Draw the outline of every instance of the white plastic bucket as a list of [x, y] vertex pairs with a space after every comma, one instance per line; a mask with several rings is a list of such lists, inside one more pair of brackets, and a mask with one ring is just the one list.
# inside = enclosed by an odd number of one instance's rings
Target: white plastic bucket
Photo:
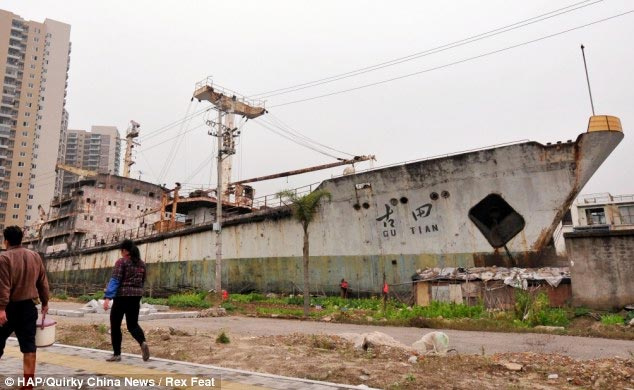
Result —
[[35, 343], [37, 347], [46, 347], [50, 346], [55, 343], [56, 339], [56, 321], [50, 319], [43, 316], [41, 321], [38, 321], [36, 325]]

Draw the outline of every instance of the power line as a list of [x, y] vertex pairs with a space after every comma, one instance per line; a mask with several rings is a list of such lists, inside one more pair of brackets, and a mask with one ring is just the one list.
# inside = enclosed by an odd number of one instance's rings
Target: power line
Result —
[[632, 13], [634, 10], [630, 10], [625, 12], [578, 26], [572, 28], [514, 45], [481, 54], [435, 67], [376, 82], [363, 85], [343, 90], [337, 91], [308, 98], [291, 101], [271, 106], [271, 108], [284, 106], [323, 98], [362, 89], [414, 76], [449, 67], [481, 58], [531, 44], [571, 32], [577, 30], [597, 24]]
[[152, 149], [172, 140], [179, 137], [191, 132], [204, 126], [205, 126], [205, 124], [201, 124], [184, 132], [181, 134], [171, 137], [151, 146], [143, 149], [143, 151], [146, 151]]
[[159, 135], [172, 128], [186, 121], [204, 113], [211, 110], [211, 106], [206, 108], [202, 109], [173, 122], [170, 123], [144, 136], [140, 136], [139, 139], [141, 141], [145, 141]]
[[302, 133], [293, 128], [271, 113], [269, 111], [269, 117], [273, 120], [278, 123], [278, 128], [283, 129], [287, 129], [290, 135], [295, 135], [307, 141], [315, 144], [332, 151], [347, 155], [353, 157], [356, 155], [349, 153], [330, 147], [310, 138]]
[[[184, 137], [180, 137], [177, 142], [173, 143], [168, 154], [166, 158], [163, 166], [159, 174], [159, 181], [163, 181], [173, 162], [177, 155], [177, 153], [181, 146], [183, 141]], [[191, 122], [191, 118], [187, 121], [182, 122], [178, 132], [179, 137], [182, 133], [183, 131]], [[192, 101], [191, 100], [187, 108], [186, 117], [187, 117], [192, 105]]]
[[316, 152], [327, 156], [332, 158], [344, 160], [340, 157], [319, 149], [307, 142], [287, 134], [286, 132], [282, 131], [270, 126], [266, 123], [256, 119], [256, 123], [268, 130], [292, 142], [305, 147]]
[[562, 15], [602, 2], [603, 0], [596, 0], [589, 4], [584, 4], [592, 0], [586, 0], [508, 25], [491, 30], [456, 41], [429, 49], [406, 56], [377, 64], [305, 83], [278, 89], [254, 95], [263, 98], [268, 98], [309, 88], [356, 76], [381, 69], [417, 59], [448, 50], [498, 35]]

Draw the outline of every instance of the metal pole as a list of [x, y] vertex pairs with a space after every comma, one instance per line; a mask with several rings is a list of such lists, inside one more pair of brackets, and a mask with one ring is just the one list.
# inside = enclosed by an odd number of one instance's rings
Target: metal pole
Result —
[[595, 111], [593, 101], [590, 84], [587, 66], [584, 48], [585, 48], [583, 44], [581, 44], [581, 48], [584, 65], [588, 88], [592, 112], [593, 117], [595, 115]]
[[217, 137], [218, 137], [217, 162], [217, 188], [216, 192], [217, 198], [216, 223], [216, 253], [215, 276], [215, 289], [219, 304], [220, 304], [222, 297], [221, 277], [222, 251], [221, 223], [222, 219], [222, 196], [223, 192], [222, 183], [222, 156], [223, 140], [222, 117], [222, 112], [218, 108]]

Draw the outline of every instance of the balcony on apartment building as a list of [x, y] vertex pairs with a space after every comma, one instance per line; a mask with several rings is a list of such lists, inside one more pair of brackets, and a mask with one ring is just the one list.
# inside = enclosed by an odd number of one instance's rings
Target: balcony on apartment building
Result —
[[0, 125], [0, 138], [11, 138], [12, 134], [11, 127], [6, 125]]

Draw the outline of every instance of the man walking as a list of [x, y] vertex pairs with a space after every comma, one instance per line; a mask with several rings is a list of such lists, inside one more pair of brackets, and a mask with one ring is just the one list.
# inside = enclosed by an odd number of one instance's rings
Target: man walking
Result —
[[[36, 350], [35, 339], [37, 316], [36, 301], [38, 297], [42, 305], [41, 314], [45, 315], [48, 311], [49, 288], [45, 269], [41, 257], [36, 253], [21, 246], [23, 231], [17, 226], [9, 226], [3, 230], [5, 251], [0, 254], [0, 358], [2, 357], [7, 339], [14, 330], [23, 356], [23, 365], [25, 384], [29, 384], [29, 378], [34, 378], [36, 361]], [[23, 388], [32, 388], [32, 386], [23, 386]]]

